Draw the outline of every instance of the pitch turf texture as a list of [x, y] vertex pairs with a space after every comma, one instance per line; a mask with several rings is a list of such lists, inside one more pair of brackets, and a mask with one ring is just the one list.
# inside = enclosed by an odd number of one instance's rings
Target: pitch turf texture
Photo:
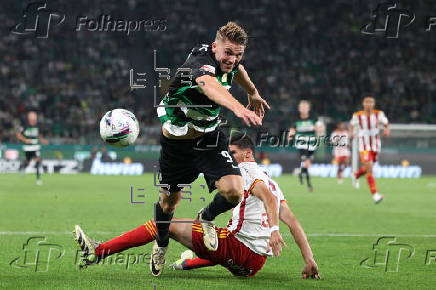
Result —
[[[286, 228], [282, 224], [281, 231], [288, 245], [284, 250], [281, 257], [269, 259], [262, 270], [254, 277], [249, 279], [233, 277], [227, 270], [219, 266], [183, 272], [166, 268], [161, 277], [151, 277], [147, 263], [152, 244], [130, 250], [108, 263], [79, 271], [75, 264], [76, 248], [70, 233], [76, 223], [97, 240], [106, 240], [142, 224], [153, 217], [152, 204], [157, 198], [157, 191], [153, 185], [153, 175], [149, 174], [135, 177], [115, 176], [95, 176], [80, 174], [76, 175], [44, 175], [44, 186], [37, 186], [33, 175], [0, 175], [0, 287], [7, 289], [39, 288], [44, 289], [122, 289], [126, 288], [159, 289], [305, 289], [313, 288], [350, 289], [388, 288], [395, 289], [434, 289], [436, 280], [436, 230], [435, 225], [436, 179], [429, 177], [418, 179], [377, 179], [380, 192], [386, 195], [385, 201], [377, 205], [373, 205], [365, 183], [359, 191], [352, 188], [348, 179], [343, 185], [338, 185], [334, 179], [313, 179], [315, 190], [312, 194], [298, 184], [296, 176], [287, 175], [276, 179], [281, 186], [289, 203], [308, 234], [310, 242], [320, 269], [321, 280], [301, 280], [300, 275], [303, 265], [299, 251]], [[182, 200], [175, 216], [194, 218], [198, 210], [211, 200], [212, 195], [202, 189], [203, 178], [199, 178], [192, 188], [191, 200]], [[171, 240], [167, 263], [176, 260], [185, 248]], [[217, 224], [224, 227], [229, 217], [229, 213], [218, 218]], [[131, 204], [130, 186], [133, 186], [133, 200], [140, 203]], [[392, 236], [380, 240], [377, 247], [372, 245], [383, 236]], [[29, 245], [22, 247], [31, 237], [44, 237], [30, 239]], [[125, 266], [129, 254], [129, 263], [137, 262]]]

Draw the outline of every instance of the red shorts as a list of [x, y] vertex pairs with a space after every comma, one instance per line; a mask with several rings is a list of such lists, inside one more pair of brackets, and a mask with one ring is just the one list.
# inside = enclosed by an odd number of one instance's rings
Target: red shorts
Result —
[[250, 277], [255, 275], [263, 266], [266, 261], [266, 257], [258, 254], [254, 252], [247, 247], [225, 228], [217, 228], [217, 232], [219, 240], [219, 245], [217, 251], [210, 251], [205, 247], [203, 239], [203, 232], [200, 224], [196, 223], [192, 225], [192, 242], [194, 251], [200, 258], [209, 260], [214, 263], [219, 264], [227, 269], [236, 276], [243, 276]]
[[335, 156], [335, 161], [339, 164], [344, 163], [348, 163], [349, 156], [337, 156], [336, 158]]
[[360, 160], [362, 163], [367, 162], [375, 162], [377, 161], [378, 153], [379, 152], [371, 151], [360, 151]]

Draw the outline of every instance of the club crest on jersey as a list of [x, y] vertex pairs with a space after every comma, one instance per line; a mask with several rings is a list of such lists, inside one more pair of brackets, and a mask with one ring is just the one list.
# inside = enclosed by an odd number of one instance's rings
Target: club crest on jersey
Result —
[[213, 74], [215, 74], [215, 67], [214, 67], [210, 65], [204, 65], [201, 67], [200, 68], [201, 71], [205, 71], [209, 72]]

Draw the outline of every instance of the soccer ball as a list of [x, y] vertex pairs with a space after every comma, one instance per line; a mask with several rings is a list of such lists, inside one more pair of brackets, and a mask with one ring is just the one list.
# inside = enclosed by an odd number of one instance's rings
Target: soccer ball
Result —
[[139, 132], [139, 124], [134, 114], [128, 110], [122, 109], [113, 109], [115, 110], [108, 111], [102, 118], [100, 122], [100, 135], [104, 142], [112, 146], [119, 147], [123, 147], [128, 146], [134, 143], [138, 136]]
[[183, 252], [180, 257], [182, 257], [180, 258], [184, 260], [187, 259], [193, 259], [194, 256], [192, 251], [191, 250], [187, 250]]

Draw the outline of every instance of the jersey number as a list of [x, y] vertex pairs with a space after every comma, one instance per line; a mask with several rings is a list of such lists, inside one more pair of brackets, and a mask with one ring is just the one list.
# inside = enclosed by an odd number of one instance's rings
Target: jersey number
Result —
[[233, 160], [231, 156], [228, 151], [224, 151], [226, 150], [220, 152], [223, 157], [226, 158], [227, 158], [227, 162], [232, 163], [233, 163]]
[[264, 228], [265, 227], [269, 228], [268, 219], [267, 213], [263, 213], [261, 217], [261, 224]]
[[200, 51], [204, 51], [205, 53], [208, 49], [208, 45], [206, 44], [202, 44], [202, 47], [198, 50]]

